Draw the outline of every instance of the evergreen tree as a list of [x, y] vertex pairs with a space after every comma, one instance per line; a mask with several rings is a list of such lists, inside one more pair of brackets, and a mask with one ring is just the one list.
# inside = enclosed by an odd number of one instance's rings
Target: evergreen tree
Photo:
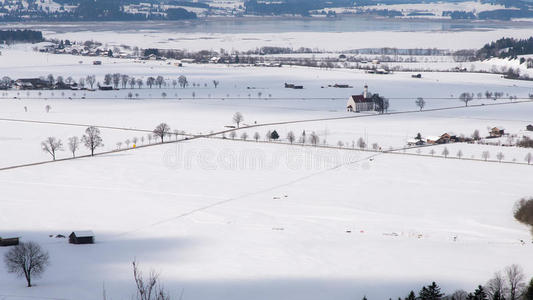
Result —
[[533, 300], [533, 279], [531, 279], [531, 280], [528, 287], [527, 287], [526, 291], [524, 295], [524, 300]]
[[422, 288], [419, 293], [419, 299], [422, 300], [441, 300], [444, 295], [445, 294], [441, 293], [440, 288], [435, 282], [432, 282], [432, 284]]
[[416, 300], [416, 296], [414, 292], [415, 291], [411, 291], [407, 297], [406, 296], [405, 300]]
[[[492, 297], [492, 300], [505, 300], [505, 297], [502, 295], [501, 295], [500, 291], [496, 291], [496, 293], [495, 291]], [[530, 300], [526, 298], [525, 300]]]
[[271, 134], [271, 139], [275, 140], [279, 139], [279, 135], [275, 129]]
[[480, 284], [477, 289], [474, 292], [474, 294], [470, 293], [468, 296], [468, 300], [488, 300], [488, 298], [487, 294], [484, 289]]

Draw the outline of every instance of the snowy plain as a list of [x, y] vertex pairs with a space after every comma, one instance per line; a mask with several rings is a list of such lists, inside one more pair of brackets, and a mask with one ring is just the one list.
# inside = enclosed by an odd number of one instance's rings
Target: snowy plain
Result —
[[[459, 288], [470, 290], [489, 279], [492, 273], [514, 263], [522, 265], [528, 275], [533, 273], [530, 230], [512, 219], [513, 204], [520, 198], [533, 195], [533, 167], [523, 164], [502, 164], [418, 156], [213, 139], [200, 139], [18, 169], [0, 171], [0, 236], [16, 236], [39, 242], [50, 252], [52, 265], [32, 289], [0, 267], [0, 295], [10, 300], [28, 297], [90, 300], [101, 297], [103, 284], [110, 299], [129, 299], [134, 292], [130, 261], [137, 259], [143, 268], [159, 270], [163, 283], [174, 298], [193, 299], [358, 299], [366, 295], [370, 300], [404, 296], [411, 290], [436, 280], [448, 294]], [[236, 110], [243, 113], [245, 126], [272, 122], [355, 116], [345, 111], [347, 96], [361, 92], [363, 84], [391, 100], [390, 112], [415, 111], [415, 97], [427, 98], [427, 109], [463, 105], [456, 97], [463, 92], [499, 91], [525, 100], [533, 90], [533, 82], [506, 80], [497, 75], [435, 72], [425, 73], [422, 79], [412, 79], [410, 72], [379, 76], [351, 70], [329, 70], [298, 67], [269, 68], [187, 64], [181, 69], [163, 62], [136, 63], [132, 60], [102, 59], [104, 65], [92, 66], [92, 58], [34, 53], [28, 46], [2, 49], [0, 73], [14, 78], [58, 75], [78, 78], [94, 74], [100, 82], [105, 74], [118, 72], [141, 78], [162, 75], [169, 81], [183, 75], [200, 87], [124, 89], [111, 92], [53, 92], [2, 91], [0, 99], [0, 167], [50, 160], [40, 148], [40, 142], [49, 135], [63, 139], [82, 134], [86, 124], [139, 130], [102, 129], [105, 147], [98, 151], [113, 150], [118, 142], [145, 135], [161, 121], [193, 135], [223, 130]], [[489, 126], [504, 126], [509, 133], [523, 134], [526, 125], [533, 123], [533, 102], [493, 105], [509, 100], [475, 100], [471, 104], [486, 104], [470, 108], [278, 125], [240, 130], [248, 133], [278, 130], [283, 140], [289, 130], [315, 132], [333, 146], [339, 139], [348, 143], [361, 137], [386, 147], [402, 147], [419, 132], [426, 136], [452, 132], [468, 135], [477, 129], [484, 133]], [[96, 245], [76, 246], [49, 236], [88, 229], [96, 232]], [[489, 146], [456, 144], [468, 155], [481, 153]], [[505, 158], [523, 160], [521, 149], [510, 148]], [[303, 90], [289, 90], [282, 87], [286, 81], [305, 85]], [[75, 123], [81, 126], [21, 122], [16, 120]], [[351, 89], [326, 88], [335, 83], [352, 85]], [[211, 85], [213, 79], [221, 80], [218, 89]], [[140, 95], [128, 100], [128, 92]], [[66, 150], [59, 157], [70, 156]]]

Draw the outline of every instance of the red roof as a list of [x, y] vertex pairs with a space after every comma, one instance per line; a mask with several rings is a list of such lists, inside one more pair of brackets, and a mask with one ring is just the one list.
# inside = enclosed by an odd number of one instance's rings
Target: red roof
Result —
[[353, 95], [351, 96], [355, 103], [362, 103], [371, 102], [373, 101], [369, 98], [364, 98], [364, 96], [362, 95]]

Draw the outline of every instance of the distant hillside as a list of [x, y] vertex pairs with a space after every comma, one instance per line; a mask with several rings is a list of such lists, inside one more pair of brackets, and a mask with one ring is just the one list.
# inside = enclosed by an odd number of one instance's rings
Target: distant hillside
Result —
[[487, 44], [477, 51], [476, 56], [477, 58], [482, 60], [491, 58], [495, 57], [502, 58], [515, 58], [519, 55], [524, 55], [533, 54], [533, 37], [527, 39], [523, 39], [503, 38], [498, 40]]
[[265, 15], [280, 15], [284, 14], [303, 15], [308, 15], [310, 10], [314, 10], [332, 7], [350, 7], [354, 5], [354, 0], [287, 0], [267, 1], [249, 0], [245, 2], [246, 14]]

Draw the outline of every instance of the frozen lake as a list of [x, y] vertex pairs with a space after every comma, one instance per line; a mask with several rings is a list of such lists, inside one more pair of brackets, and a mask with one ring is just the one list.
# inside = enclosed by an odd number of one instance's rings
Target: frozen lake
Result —
[[297, 47], [306, 47], [329, 51], [339, 51], [364, 48], [385, 47], [412, 48], [438, 48], [453, 49], [478, 48], [490, 41], [506, 36], [521, 38], [529, 37], [533, 24], [529, 22], [480, 22], [449, 20], [418, 20], [380, 19], [364, 17], [340, 17], [335, 19], [315, 18], [284, 19], [280, 18], [257, 18], [231, 19], [225, 18], [194, 21], [170, 22], [82, 22], [60, 23], [13, 23], [1, 24], [0, 28], [22, 28], [42, 30], [47, 38], [69, 39], [81, 41], [94, 40], [114, 45], [126, 44], [131, 46], [197, 50], [209, 49], [246, 50], [264, 46]]

